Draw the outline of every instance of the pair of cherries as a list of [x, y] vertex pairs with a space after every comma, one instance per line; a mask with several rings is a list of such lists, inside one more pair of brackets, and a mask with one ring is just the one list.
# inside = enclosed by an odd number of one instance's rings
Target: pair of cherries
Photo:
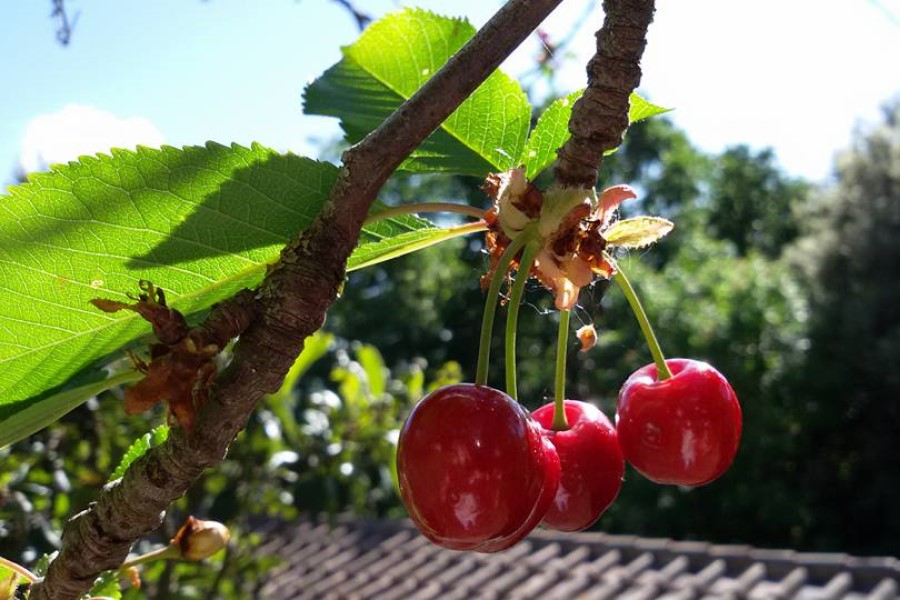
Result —
[[554, 403], [543, 406], [531, 415], [507, 394], [488, 387], [469, 384], [450, 385], [432, 392], [414, 407], [401, 432], [398, 449], [398, 471], [401, 496], [414, 523], [429, 540], [450, 549], [496, 552], [516, 544], [539, 524], [562, 531], [577, 531], [591, 526], [616, 498], [622, 483], [625, 458], [645, 477], [660, 483], [694, 486], [709, 483], [727, 471], [737, 450], [741, 432], [741, 411], [734, 391], [722, 375], [706, 363], [685, 359], [666, 360], [673, 377], [658, 382], [655, 364], [648, 365], [632, 374], [620, 390], [615, 428], [598, 408], [584, 402], [565, 400], [565, 410], [570, 429], [553, 431]]

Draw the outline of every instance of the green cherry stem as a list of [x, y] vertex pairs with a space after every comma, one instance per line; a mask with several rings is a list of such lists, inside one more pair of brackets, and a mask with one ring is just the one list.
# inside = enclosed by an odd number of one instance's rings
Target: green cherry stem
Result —
[[423, 203], [414, 203], [392, 206], [370, 215], [364, 220], [363, 227], [378, 221], [393, 217], [419, 213], [436, 212], [447, 212], [461, 214], [477, 218], [483, 218], [486, 212], [482, 209], [462, 204], [445, 202], [427, 202]]
[[505, 359], [506, 393], [516, 401], [517, 399], [516, 348], [516, 338], [518, 315], [525, 285], [541, 245], [534, 240], [527, 244], [523, 253], [509, 299], [506, 325], [505, 344]]
[[486, 298], [483, 316], [475, 381], [476, 385], [486, 385], [488, 376], [490, 345], [493, 325], [499, 293], [502, 282], [506, 276], [511, 262], [525, 244], [532, 239], [536, 230], [535, 226], [528, 226], [510, 243], [501, 255], [499, 259], [492, 277]]
[[[625, 296], [639, 324], [657, 368], [657, 380], [662, 381], [672, 377], [671, 373], [667, 365], [662, 351], [645, 311], [630, 282], [620, 265], [616, 265], [616, 271], [613, 277]], [[614, 264], [608, 255], [607, 261]]]
[[10, 570], [29, 582], [30, 583], [37, 583], [40, 579], [38, 576], [26, 568], [10, 560], [0, 557], [0, 566]]
[[565, 384], [568, 338], [571, 314], [569, 310], [561, 310], [559, 314], [559, 324], [557, 346], [557, 353], [555, 379], [555, 403], [552, 427], [556, 431], [565, 431], [570, 428], [565, 411]]
[[139, 565], [158, 560], [175, 559], [181, 557], [181, 550], [178, 544], [173, 543], [166, 546], [132, 558], [123, 563], [119, 570], [120, 573], [124, 573], [125, 570]]

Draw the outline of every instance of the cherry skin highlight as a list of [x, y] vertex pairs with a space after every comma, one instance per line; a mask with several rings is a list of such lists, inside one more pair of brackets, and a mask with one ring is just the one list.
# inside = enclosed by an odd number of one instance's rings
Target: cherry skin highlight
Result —
[[559, 487], [555, 497], [542, 522], [543, 526], [562, 531], [579, 531], [592, 525], [614, 501], [620, 490], [624, 473], [624, 458], [618, 443], [616, 431], [609, 419], [594, 405], [579, 401], [565, 400], [564, 407], [570, 429], [563, 431], [552, 431], [554, 403], [542, 406], [533, 413], [533, 418], [544, 427], [546, 436], [556, 449], [560, 460], [562, 472]]
[[517, 402], [502, 392], [488, 387], [469, 384], [458, 384], [440, 388], [424, 398], [413, 408], [400, 434], [398, 445], [398, 473], [401, 496], [412, 520], [424, 536], [436, 544], [450, 549], [494, 552], [508, 548], [526, 536], [541, 520], [555, 496], [560, 476], [560, 464], [555, 448], [544, 438], [540, 427]]
[[646, 365], [631, 375], [620, 389], [616, 424], [621, 448], [625, 457], [642, 475], [657, 483], [696, 486], [707, 484], [721, 476], [730, 467], [738, 448], [742, 427], [741, 409], [734, 391], [723, 375], [707, 363], [689, 359], [672, 359], [665, 361], [673, 377], [658, 382], [656, 364]]

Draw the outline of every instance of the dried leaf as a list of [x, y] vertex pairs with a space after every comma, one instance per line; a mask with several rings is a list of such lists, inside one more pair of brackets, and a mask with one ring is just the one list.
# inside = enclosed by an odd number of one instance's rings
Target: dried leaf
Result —
[[674, 225], [671, 221], [658, 217], [642, 216], [618, 221], [609, 227], [604, 233], [609, 245], [630, 249], [642, 248], [657, 241], [666, 235], [673, 229]]

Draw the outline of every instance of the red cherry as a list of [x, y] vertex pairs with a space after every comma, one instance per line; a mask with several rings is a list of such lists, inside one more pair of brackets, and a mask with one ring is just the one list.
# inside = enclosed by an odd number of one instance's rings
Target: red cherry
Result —
[[626, 459], [647, 478], [658, 483], [697, 486], [706, 484], [721, 476], [732, 463], [739, 444], [742, 426], [740, 405], [734, 391], [723, 375], [707, 363], [689, 359], [672, 359], [666, 361], [673, 377], [658, 382], [656, 364], [646, 365], [631, 375], [620, 390], [616, 420], [619, 442]]
[[523, 538], [540, 522], [555, 495], [560, 475], [559, 459], [553, 447], [543, 436], [540, 427], [517, 402], [498, 390], [469, 384], [459, 384], [441, 388], [428, 395], [413, 408], [401, 432], [398, 445], [398, 473], [401, 496], [412, 520], [426, 537], [438, 545], [452, 549], [494, 552], [508, 548]]
[[554, 403], [542, 406], [533, 413], [533, 418], [545, 428], [545, 434], [556, 449], [560, 460], [562, 471], [560, 483], [553, 503], [541, 523], [550, 528], [563, 531], [576, 531], [584, 529], [593, 524], [611, 504], [619, 493], [624, 472], [624, 458], [618, 443], [616, 431], [609, 419], [594, 405], [578, 401], [566, 400], [564, 406], [570, 429], [563, 431], [552, 431]]

